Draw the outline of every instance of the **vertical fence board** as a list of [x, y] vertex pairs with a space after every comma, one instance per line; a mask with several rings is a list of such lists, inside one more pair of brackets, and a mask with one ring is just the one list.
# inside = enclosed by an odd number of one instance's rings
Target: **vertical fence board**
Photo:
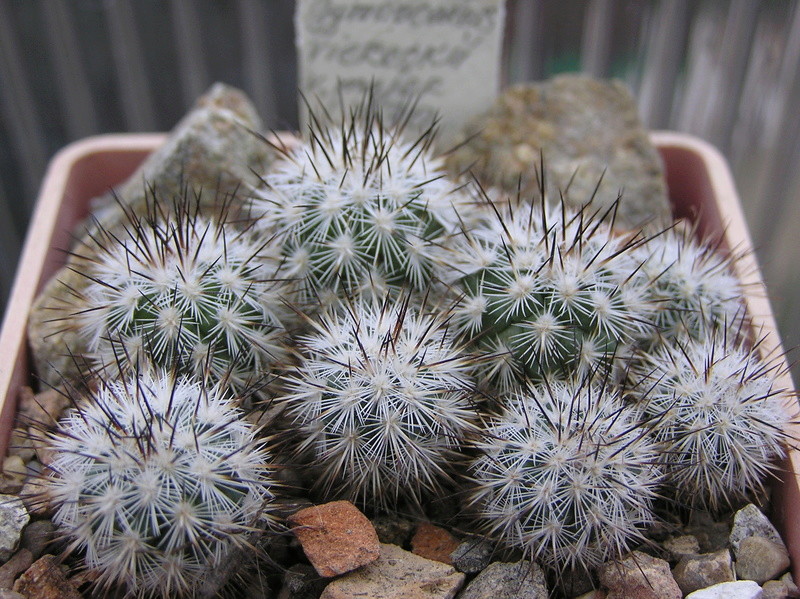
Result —
[[117, 81], [120, 92], [120, 99], [126, 123], [129, 131], [150, 131], [155, 129], [156, 123], [149, 80], [140, 41], [130, 0], [104, 0]]
[[41, 11], [48, 35], [50, 57], [54, 64], [57, 84], [63, 110], [63, 119], [65, 128], [70, 138], [75, 139], [90, 135], [98, 131], [97, 119], [90, 87], [81, 56], [69, 8], [64, 0], [49, 0], [46, 10]]
[[209, 84], [208, 72], [203, 59], [204, 54], [201, 39], [201, 22], [193, 3], [182, 0], [170, 0], [170, 4], [173, 20], [174, 39], [177, 51], [179, 70], [179, 78], [181, 82], [184, 104], [187, 109], [192, 105], [195, 99], [203, 93]]
[[274, 88], [271, 64], [272, 56], [268, 49], [267, 39], [265, 34], [267, 18], [262, 0], [239, 0], [238, 4], [240, 24], [242, 35], [243, 67], [247, 90], [251, 97], [262, 118], [267, 126], [273, 126], [278, 117], [277, 105]]
[[614, 17], [614, 0], [590, 0], [588, 7], [585, 14], [583, 32], [581, 44], [581, 70], [596, 77], [603, 77], [607, 75], [610, 63]]

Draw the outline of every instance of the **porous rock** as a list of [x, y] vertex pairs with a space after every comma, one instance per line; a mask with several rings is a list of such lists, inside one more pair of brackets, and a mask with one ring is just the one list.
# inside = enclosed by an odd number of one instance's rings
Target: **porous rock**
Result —
[[493, 551], [493, 546], [488, 542], [479, 538], [473, 538], [462, 542], [458, 546], [450, 555], [451, 562], [458, 571], [466, 573], [474, 573], [479, 572], [487, 567], [490, 561]]
[[679, 560], [685, 556], [697, 555], [701, 552], [698, 540], [694, 535], [682, 535], [675, 537], [671, 537], [665, 540], [662, 545], [669, 553], [672, 560]]
[[331, 582], [322, 593], [321, 599], [352, 599], [356, 597], [368, 597], [372, 599], [452, 599], [464, 583], [465, 575], [456, 571], [452, 566], [423, 558], [394, 545], [381, 544], [381, 557], [374, 562]]
[[752, 504], [749, 504], [735, 513], [733, 524], [730, 534], [729, 541], [734, 551], [734, 555], [738, 558], [738, 551], [740, 543], [744, 538], [756, 536], [765, 538], [786, 547], [778, 532], [774, 526], [758, 507]]
[[434, 525], [429, 522], [422, 522], [418, 526], [411, 540], [412, 552], [428, 559], [452, 565], [451, 553], [456, 550], [459, 545], [459, 541], [445, 529]]
[[548, 196], [557, 202], [562, 189], [568, 205], [582, 205], [595, 194], [594, 207], [601, 209], [611, 206], [623, 190], [617, 222], [625, 227], [637, 228], [651, 221], [657, 227], [671, 223], [671, 214], [661, 160], [638, 116], [636, 103], [628, 88], [622, 82], [597, 80], [586, 76], [562, 75], [546, 81], [514, 86], [506, 90], [487, 113], [475, 119], [464, 132], [464, 143], [448, 156], [447, 165], [451, 173], [462, 173], [468, 170], [486, 185], [500, 187], [513, 195], [521, 182], [524, 197], [538, 193], [537, 172], [543, 155]]
[[736, 570], [738, 577], [745, 580], [752, 580], [760, 584], [777, 577], [789, 567], [790, 559], [785, 546], [763, 537], [758, 536], [746, 537], [740, 541], [737, 553]]
[[18, 578], [14, 584], [13, 590], [30, 599], [81, 599], [81, 595], [73, 584], [66, 576], [54, 556], [49, 554], [43, 556]]
[[48, 544], [53, 540], [55, 533], [55, 529], [53, 523], [49, 520], [37, 520], [27, 525], [22, 534], [20, 546], [30, 551], [34, 561], [43, 555]]
[[685, 555], [679, 562], [673, 570], [673, 576], [681, 590], [685, 594], [723, 582], [736, 580], [731, 556], [727, 548], [713, 553], [696, 555]]
[[752, 581], [743, 581], [738, 581], [720, 583], [704, 589], [698, 590], [686, 596], [686, 599], [762, 599], [763, 594], [761, 587], [756, 583]]
[[762, 599], [788, 599], [790, 596], [787, 584], [781, 580], [770, 580], [762, 584]]
[[414, 523], [397, 515], [389, 514], [374, 517], [371, 521], [377, 533], [381, 543], [403, 546], [409, 538], [414, 530]]
[[0, 476], [0, 493], [11, 494], [17, 494], [22, 489], [27, 472], [25, 464], [21, 457], [17, 455], [10, 455], [3, 460], [2, 469], [2, 476]]
[[33, 562], [33, 557], [30, 551], [26, 549], [22, 549], [15, 554], [4, 564], [0, 568], [0, 589], [11, 589], [15, 579], [18, 575], [28, 569]]
[[671, 574], [668, 562], [635, 550], [624, 559], [607, 563], [599, 568], [599, 578], [602, 585], [608, 590], [607, 599], [681, 599], [683, 595], [678, 585]]
[[355, 569], [377, 560], [381, 554], [381, 548], [377, 534], [369, 520], [350, 501], [337, 501], [302, 509], [288, 518], [293, 527], [293, 531], [309, 560], [321, 577], [333, 577]]
[[23, 503], [18, 497], [11, 495], [0, 494], [0, 563], [7, 561], [15, 552], [19, 544], [22, 531], [30, 519], [29, 515]]
[[544, 574], [538, 564], [524, 560], [514, 563], [494, 562], [476, 576], [459, 596], [459, 599], [548, 599], [549, 595]]

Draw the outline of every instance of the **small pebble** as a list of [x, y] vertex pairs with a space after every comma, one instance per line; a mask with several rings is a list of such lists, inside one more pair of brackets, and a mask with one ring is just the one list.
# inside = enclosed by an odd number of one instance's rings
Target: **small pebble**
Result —
[[54, 537], [55, 531], [54, 526], [50, 520], [37, 520], [27, 525], [22, 534], [21, 541], [21, 546], [31, 552], [34, 560], [36, 560], [43, 555], [48, 545]]
[[27, 470], [25, 464], [20, 456], [16, 455], [10, 455], [3, 460], [2, 471], [2, 477], [0, 477], [0, 493], [11, 494], [18, 494], [22, 488], [27, 474]]
[[791, 572], [788, 572], [782, 576], [781, 576], [780, 580], [786, 584], [788, 591], [790, 597], [796, 598], [800, 598], [800, 590], [794, 582]]
[[30, 568], [18, 578], [14, 584], [13, 590], [18, 592], [30, 598], [43, 599], [82, 599], [81, 595], [71, 581], [66, 577], [57, 560], [54, 556], [48, 554], [33, 563]]
[[663, 541], [663, 546], [669, 553], [671, 559], [676, 561], [687, 555], [696, 555], [700, 554], [700, 548], [698, 540], [694, 535], [681, 535], [683, 536], [671, 537]]
[[544, 574], [538, 564], [523, 560], [515, 563], [494, 562], [476, 576], [459, 596], [459, 599], [548, 599], [549, 595]]
[[681, 590], [685, 594], [720, 583], [736, 580], [731, 556], [729, 550], [725, 549], [714, 553], [697, 555], [687, 555], [682, 558], [673, 570], [673, 575]]
[[15, 580], [18, 575], [28, 569], [34, 561], [30, 551], [26, 549], [21, 549], [4, 564], [0, 568], [0, 589], [11, 589]]
[[774, 526], [758, 507], [752, 504], [749, 504], [737, 512], [734, 517], [733, 526], [730, 535], [729, 541], [734, 551], [734, 555], [738, 558], [738, 551], [739, 545], [744, 538], [756, 536], [768, 539], [785, 546], [778, 532]]
[[446, 530], [427, 522], [423, 522], [418, 525], [415, 533], [411, 540], [412, 552], [425, 558], [452, 565], [451, 553], [457, 549], [460, 543], [457, 539]]
[[790, 558], [784, 545], [760, 536], [744, 537], [739, 543], [737, 555], [736, 570], [739, 578], [745, 580], [751, 580], [761, 584], [778, 576], [790, 566]]
[[479, 572], [487, 567], [493, 553], [493, 546], [488, 542], [479, 538], [474, 538], [462, 542], [450, 555], [453, 564], [459, 572], [470, 573], [475, 573]]
[[386, 515], [384, 516], [378, 516], [372, 519], [372, 523], [378, 535], [380, 542], [386, 544], [391, 544], [403, 547], [409, 539], [413, 531], [415, 526], [413, 522], [394, 515]]
[[336, 501], [318, 506], [303, 509], [289, 517], [289, 522], [294, 525], [292, 530], [302, 546], [307, 557], [321, 577], [332, 577], [345, 573], [375, 561], [380, 555], [380, 546], [377, 534], [369, 520], [350, 501]]
[[762, 599], [789, 599], [789, 591], [785, 582], [778, 580], [772, 580], [765, 582], [762, 586]]
[[617, 561], [608, 562], [599, 568], [599, 576], [601, 584], [608, 589], [607, 599], [629, 599], [634, 597], [638, 599], [681, 599], [683, 595], [670, 570], [668, 562], [648, 555], [638, 551], [633, 551], [627, 558]]
[[22, 531], [30, 519], [29, 515], [22, 501], [17, 497], [13, 495], [4, 495], [0, 494], [0, 563], [7, 561], [14, 553], [18, 547]]
[[685, 599], [762, 599], [763, 595], [761, 587], [756, 583], [752, 581], [737, 581], [721, 583], [704, 589], [699, 590], [687, 595]]

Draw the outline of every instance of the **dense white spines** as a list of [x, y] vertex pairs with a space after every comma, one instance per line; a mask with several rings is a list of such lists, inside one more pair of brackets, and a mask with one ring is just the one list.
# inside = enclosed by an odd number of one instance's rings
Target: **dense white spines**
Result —
[[637, 276], [643, 278], [642, 285], [646, 287], [649, 298], [655, 307], [654, 320], [655, 327], [645, 331], [646, 335], [643, 341], [650, 344], [665, 340], [676, 340], [687, 334], [700, 341], [708, 327], [724, 323], [732, 329], [738, 328], [737, 320], [743, 318], [742, 289], [731, 268], [733, 259], [724, 255], [709, 245], [696, 241], [689, 229], [678, 230], [674, 228], [654, 237], [636, 250], [644, 264]]
[[455, 261], [462, 276], [456, 285], [464, 297], [454, 313], [454, 322], [462, 332], [497, 357], [488, 363], [489, 376], [503, 389], [512, 387], [515, 379], [522, 375], [539, 379], [553, 374], [573, 376], [602, 370], [619, 349], [648, 327], [649, 306], [645, 299], [645, 289], [631, 283], [638, 266], [632, 256], [632, 240], [617, 235], [600, 219], [589, 214], [588, 208], [580, 212], [534, 208], [520, 205], [511, 213], [499, 214], [496, 222], [469, 232], [460, 248], [455, 253]]
[[320, 318], [315, 333], [304, 338], [305, 356], [299, 370], [285, 378], [286, 393], [284, 399], [293, 423], [291, 438], [297, 441], [299, 454], [311, 451], [318, 472], [317, 485], [325, 491], [352, 499], [364, 505], [389, 508], [402, 498], [418, 505], [425, 495], [439, 488], [466, 433], [474, 428], [475, 415], [468, 401], [470, 380], [466, 374], [468, 361], [450, 339], [440, 319], [417, 314], [405, 302], [380, 304], [363, 300]]
[[765, 478], [775, 469], [775, 459], [784, 454], [784, 445], [788, 438], [784, 426], [797, 414], [789, 415], [784, 406], [784, 393], [773, 385], [777, 367], [760, 361], [756, 350], [750, 349], [734, 336], [709, 334], [703, 342], [686, 337], [679, 341], [659, 346], [649, 353], [640, 355], [639, 362], [632, 367], [630, 376], [638, 388], [647, 391], [647, 397], [639, 404], [654, 425], [653, 433], [662, 450], [667, 484], [682, 501], [715, 509], [732, 506], [751, 492], [762, 488]]
[[192, 380], [152, 371], [118, 381], [101, 381], [101, 388], [67, 414], [50, 438], [52, 476], [42, 479], [46, 495], [55, 508], [53, 521], [77, 550], [83, 551], [87, 567], [99, 573], [98, 586], [125, 585], [129, 595], [168, 597], [192, 595], [210, 570], [220, 566], [233, 545], [245, 542], [245, 535], [265, 512], [265, 504], [272, 496], [268, 457], [251, 427], [226, 395]]
[[371, 103], [366, 102], [336, 125], [312, 119], [308, 140], [293, 149], [284, 149], [284, 156], [263, 179], [264, 185], [254, 203], [256, 213], [262, 215], [259, 226], [270, 235], [274, 233], [283, 240], [287, 265], [291, 275], [306, 281], [303, 299], [311, 300], [332, 295], [361, 292], [381, 297], [388, 291], [397, 292], [402, 286], [420, 290], [429, 285], [441, 240], [457, 226], [458, 218], [452, 204], [460, 204], [465, 211], [468, 202], [455, 184], [445, 179], [440, 171], [443, 162], [434, 158], [429, 148], [433, 138], [430, 131], [411, 142], [405, 142], [403, 128], [385, 128]]
[[282, 342], [283, 328], [280, 321], [287, 311], [281, 301], [288, 288], [280, 269], [280, 261], [268, 244], [257, 244], [230, 225], [193, 214], [186, 205], [173, 215], [131, 220], [124, 233], [116, 234], [102, 229], [95, 239], [99, 247], [82, 267], [81, 273], [89, 280], [86, 288], [74, 299], [70, 325], [86, 340], [90, 352], [100, 363], [109, 365], [146, 359], [166, 368], [178, 364], [183, 371], [202, 376], [207, 372], [217, 379], [226, 378], [235, 384], [242, 385], [285, 355]]
[[509, 394], [502, 412], [492, 420], [475, 448], [480, 453], [468, 472], [470, 502], [490, 537], [523, 551], [532, 559], [559, 571], [575, 567], [590, 568], [617, 557], [643, 538], [643, 532], [654, 518], [651, 508], [660, 480], [657, 449], [642, 426], [636, 424], [633, 411], [623, 406], [622, 392], [591, 383], [553, 382]]

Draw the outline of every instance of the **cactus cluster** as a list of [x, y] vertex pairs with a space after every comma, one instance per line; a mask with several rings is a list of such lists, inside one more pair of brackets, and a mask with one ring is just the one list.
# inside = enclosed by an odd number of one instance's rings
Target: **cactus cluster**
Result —
[[773, 382], [778, 366], [759, 359], [756, 349], [745, 346], [745, 340], [735, 334], [711, 329], [700, 341], [687, 335], [671, 344], [662, 344], [651, 352], [641, 354], [628, 375], [647, 396], [639, 402], [647, 418], [654, 420], [653, 435], [662, 452], [667, 485], [683, 503], [703, 506], [715, 510], [732, 506], [755, 490], [762, 489], [763, 481], [776, 469], [776, 460], [782, 456], [789, 439], [784, 428], [787, 418], [783, 400], [787, 391], [775, 387]]
[[453, 319], [459, 330], [496, 357], [486, 365], [490, 379], [503, 389], [511, 388], [521, 376], [539, 380], [550, 376], [577, 376], [607, 370], [614, 356], [648, 327], [650, 306], [646, 301], [644, 287], [636, 284], [632, 275], [637, 269], [633, 253], [637, 240], [617, 235], [605, 221], [604, 215], [593, 214], [588, 206], [580, 211], [534, 207], [523, 203], [510, 208], [495, 208], [496, 217], [469, 232], [455, 253], [461, 277], [454, 286], [463, 297]]
[[[613, 229], [614, 208], [598, 215], [590, 203], [578, 210], [521, 200], [493, 201], [489, 190], [479, 200], [440, 173], [430, 130], [408, 143], [402, 127], [386, 127], [370, 98], [332, 124], [311, 114], [308, 139], [291, 146], [273, 142], [282, 155], [252, 194], [252, 221], [236, 222], [199, 212], [198, 204], [183, 201], [166, 210], [156, 197], [147, 216], [130, 218], [121, 230], [98, 229], [78, 261], [85, 285], [71, 290], [70, 309], [61, 316], [88, 347], [86, 358], [103, 376], [87, 375], [81, 400], [49, 437], [55, 458], [44, 484], [56, 510], [55, 522], [90, 567], [102, 570], [99, 586], [124, 585], [133, 596], [192, 596], [252, 527], [264, 527], [275, 490], [269, 457], [309, 469], [317, 499], [346, 498], [373, 512], [424, 508], [428, 500], [445, 492], [464, 499], [491, 540], [521, 551], [552, 569], [592, 568], [641, 541], [653, 519], [653, 501], [662, 495], [718, 509], [759, 488], [788, 439], [782, 427], [788, 419], [771, 367], [758, 359], [758, 348], [724, 331], [743, 324], [740, 291], [729, 258], [681, 231], [649, 237]], [[268, 375], [278, 418], [260, 442], [236, 397]]]
[[146, 370], [121, 379], [101, 380], [97, 390], [81, 398], [49, 437], [52, 476], [47, 479], [48, 497], [55, 506], [53, 521], [69, 540], [71, 549], [82, 550], [87, 567], [99, 573], [98, 586], [107, 589], [112, 585], [123, 585], [131, 596], [182, 596], [195, 592], [214, 569], [221, 567], [233, 546], [246, 543], [250, 529], [268, 516], [264, 505], [273, 495], [272, 474], [267, 466], [269, 458], [253, 427], [245, 421], [229, 395], [218, 386], [210, 387], [190, 378], [158, 370]]
[[87, 283], [72, 299], [73, 308], [66, 317], [78, 336], [85, 340], [90, 356], [101, 365], [134, 364], [140, 361], [150, 361], [164, 369], [179, 365], [180, 370], [201, 377], [208, 373], [216, 380], [226, 379], [240, 387], [252, 382], [257, 373], [285, 357], [283, 322], [288, 314], [280, 298], [289, 292], [275, 248], [271, 247], [270, 240], [256, 241], [245, 231], [241, 231], [226, 222], [224, 216], [206, 217], [197, 211], [199, 200], [189, 195], [178, 199], [172, 210], [166, 212], [157, 197], [152, 199], [150, 214], [143, 217], [130, 214], [124, 231], [111, 231], [99, 226], [92, 241], [98, 248], [85, 255], [79, 271]]
[[283, 251], [290, 275], [303, 281], [303, 298], [306, 302], [338, 297], [345, 293], [367, 293], [379, 298], [388, 292], [396, 293], [406, 287], [422, 291], [430, 284], [442, 241], [455, 227], [458, 217], [453, 205], [468, 206], [469, 200], [458, 185], [444, 178], [441, 161], [434, 157], [431, 148], [434, 130], [430, 129], [411, 142], [405, 141], [402, 128], [386, 128], [372, 101], [365, 101], [335, 125], [312, 117], [308, 139], [291, 148], [278, 146], [284, 157], [263, 178], [263, 187], [255, 191], [254, 210], [262, 215], [259, 226], [270, 235], [275, 234], [283, 243]]
[[340, 495], [364, 505], [389, 508], [401, 499], [417, 507], [449, 478], [457, 449], [467, 433], [475, 429], [476, 414], [470, 403], [469, 360], [445, 329], [445, 322], [438, 313], [431, 316], [418, 312], [406, 298], [381, 303], [366, 298], [321, 316], [314, 324], [315, 331], [299, 340], [305, 355], [299, 370], [286, 376], [284, 401], [293, 424], [289, 435], [299, 439], [297, 453], [312, 452], [318, 487], [328, 495]]
[[630, 546], [643, 539], [645, 528], [655, 520], [652, 507], [660, 482], [658, 449], [645, 428], [635, 423], [635, 410], [624, 405], [623, 392], [585, 379], [581, 383], [559, 381], [518, 390], [505, 399], [502, 411], [492, 419], [476, 447], [480, 456], [472, 463], [470, 501], [491, 538], [498, 538], [508, 545], [519, 548], [543, 564], [558, 569], [596, 566], [625, 552]]

